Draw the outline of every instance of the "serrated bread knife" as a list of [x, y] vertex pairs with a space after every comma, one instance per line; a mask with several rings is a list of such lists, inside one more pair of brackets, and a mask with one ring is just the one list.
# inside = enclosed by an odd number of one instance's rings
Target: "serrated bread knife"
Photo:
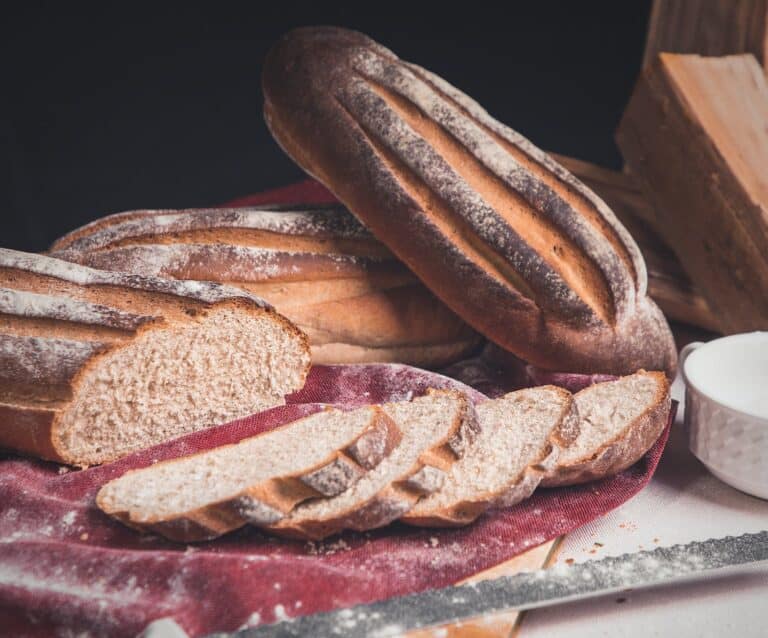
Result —
[[700, 579], [707, 576], [724, 574], [748, 567], [768, 567], [768, 530], [757, 533], [709, 540], [602, 559], [569, 566], [565, 565], [482, 581], [477, 583], [432, 590], [339, 610], [300, 617], [288, 621], [242, 630], [234, 634], [214, 634], [221, 638], [301, 637], [347, 636], [379, 638], [401, 635], [407, 631], [441, 625], [487, 614], [526, 610], [585, 599], [627, 590]]

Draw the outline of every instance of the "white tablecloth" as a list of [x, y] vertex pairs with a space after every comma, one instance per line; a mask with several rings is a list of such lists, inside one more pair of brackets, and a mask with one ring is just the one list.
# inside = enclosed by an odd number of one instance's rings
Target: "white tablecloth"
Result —
[[[677, 419], [656, 474], [645, 490], [612, 513], [570, 534], [564, 541], [558, 560], [579, 562], [646, 549], [768, 529], [768, 502], [739, 492], [714, 478], [688, 450], [687, 437], [682, 424], [684, 390], [679, 378], [673, 386], [673, 397], [681, 402]], [[520, 629], [519, 638], [545, 638], [597, 636], [630, 637], [673, 636], [677, 638], [723, 637], [734, 638], [768, 637], [768, 567], [741, 576], [710, 580], [706, 582], [635, 592], [528, 612]]]

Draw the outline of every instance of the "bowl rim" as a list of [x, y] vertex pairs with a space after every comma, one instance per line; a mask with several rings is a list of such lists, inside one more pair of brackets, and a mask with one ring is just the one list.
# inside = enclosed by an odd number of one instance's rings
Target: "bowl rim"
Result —
[[714, 397], [709, 393], [704, 391], [701, 387], [694, 383], [686, 371], [686, 367], [689, 363], [690, 359], [703, 350], [711, 344], [732, 341], [740, 341], [753, 339], [756, 337], [768, 338], [768, 331], [752, 331], [752, 332], [729, 335], [717, 338], [703, 343], [690, 353], [683, 361], [681, 367], [681, 373], [686, 389], [690, 388], [707, 400], [727, 410], [749, 418], [762, 423], [768, 426], [768, 415], [761, 414], [735, 406], [735, 405]]

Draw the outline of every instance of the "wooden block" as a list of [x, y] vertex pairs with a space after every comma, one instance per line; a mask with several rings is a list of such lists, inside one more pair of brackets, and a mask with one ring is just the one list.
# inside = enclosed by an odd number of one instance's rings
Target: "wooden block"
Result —
[[746, 53], [752, 53], [764, 67], [766, 60], [766, 38], [768, 19], [768, 0], [654, 0], [650, 18], [645, 52], [643, 62], [644, 66], [652, 62], [660, 52], [690, 53], [712, 56]]
[[[508, 638], [512, 635], [524, 614], [517, 612], [493, 615], [457, 623], [453, 623], [434, 628], [409, 632], [406, 638], [432, 638], [439, 636], [446, 638]], [[532, 549], [506, 562], [472, 576], [456, 584], [472, 583], [492, 578], [512, 575], [524, 571], [532, 571], [550, 566], [555, 559], [563, 537], [562, 537]]]
[[648, 271], [648, 292], [669, 319], [700, 327], [710, 331], [718, 331], [717, 323], [708, 304], [695, 287], [674, 254], [654, 226], [657, 222], [653, 207], [648, 203], [630, 175], [597, 166], [584, 161], [551, 153], [554, 158], [588, 186], [606, 202], [637, 242], [645, 259]]
[[618, 130], [617, 141], [626, 162], [656, 214], [655, 228], [661, 232], [710, 306], [722, 332], [729, 333], [768, 328], [768, 172], [768, 84], [754, 56], [744, 55], [715, 58], [663, 53], [641, 74]]

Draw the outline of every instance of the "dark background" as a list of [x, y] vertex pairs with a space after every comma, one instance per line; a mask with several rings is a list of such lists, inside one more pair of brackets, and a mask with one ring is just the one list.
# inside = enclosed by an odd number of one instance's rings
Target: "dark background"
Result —
[[104, 214], [129, 209], [204, 206], [299, 179], [302, 174], [272, 141], [261, 117], [260, 69], [265, 53], [279, 35], [292, 27], [310, 24], [336, 24], [364, 31], [405, 58], [433, 70], [479, 101], [494, 116], [531, 138], [538, 146], [613, 167], [621, 164], [612, 136], [640, 67], [650, 1], [513, 1], [492, 12], [462, 1], [460, 11], [413, 2], [400, 8], [390, 3], [361, 2], [348, 6], [273, 1], [237, 5], [211, 2], [205, 9], [188, 7], [139, 9], [127, 3], [82, 12], [67, 2], [6, 11], [3, 61], [8, 65], [0, 123], [0, 216], [0, 246], [41, 251], [63, 233]]

